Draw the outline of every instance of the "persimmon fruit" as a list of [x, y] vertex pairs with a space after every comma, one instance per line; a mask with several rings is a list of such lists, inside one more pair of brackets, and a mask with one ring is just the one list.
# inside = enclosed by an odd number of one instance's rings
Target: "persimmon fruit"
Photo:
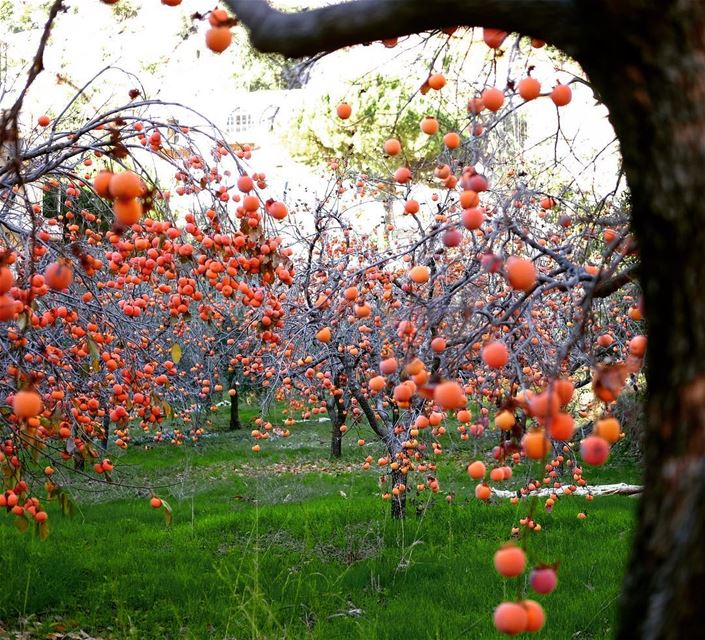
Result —
[[73, 279], [73, 270], [70, 264], [57, 261], [48, 265], [45, 271], [44, 276], [46, 284], [52, 289], [61, 291], [69, 287]]
[[550, 95], [550, 98], [557, 107], [562, 107], [568, 105], [572, 99], [572, 91], [570, 86], [566, 84], [558, 84], [553, 89]]
[[442, 409], [461, 409], [465, 407], [467, 403], [467, 397], [461, 385], [452, 381], [446, 381], [437, 385], [434, 391], [434, 400]]
[[505, 97], [503, 91], [500, 89], [495, 87], [491, 87], [484, 90], [481, 97], [483, 103], [486, 108], [492, 112], [496, 112], [500, 110], [504, 103]]
[[507, 261], [505, 267], [507, 278], [511, 286], [516, 290], [527, 291], [535, 285], [537, 277], [535, 264], [530, 260], [512, 256]]
[[505, 344], [500, 341], [494, 341], [485, 346], [482, 351], [482, 358], [486, 365], [491, 368], [498, 369], [503, 367], [509, 362], [509, 352]]
[[603, 438], [596, 435], [592, 435], [587, 437], [581, 442], [580, 449], [581, 456], [586, 463], [593, 466], [599, 466], [605, 463], [609, 456], [610, 447], [608, 441]]
[[341, 120], [345, 120], [349, 119], [352, 113], [352, 109], [351, 105], [346, 102], [342, 102], [337, 105], [336, 110], [337, 115]]
[[230, 45], [232, 41], [232, 34], [228, 26], [215, 26], [207, 30], [205, 36], [205, 41], [207, 48], [214, 52], [219, 54], [225, 51]]
[[493, 617], [495, 628], [502, 633], [512, 636], [522, 633], [526, 630], [529, 621], [528, 612], [522, 605], [512, 602], [503, 602], [495, 609]]
[[140, 177], [132, 171], [126, 171], [113, 174], [109, 183], [109, 190], [110, 194], [113, 198], [126, 199], [136, 198], [142, 196], [144, 192], [144, 186]]
[[14, 396], [12, 404], [14, 414], [19, 418], [32, 418], [38, 416], [42, 411], [43, 403], [40, 395], [35, 391], [31, 389], [19, 390]]
[[498, 549], [494, 556], [494, 564], [495, 568], [499, 574], [505, 577], [515, 577], [521, 574], [525, 570], [526, 564], [526, 554], [521, 548], [513, 544], [508, 544]]
[[518, 91], [520, 96], [526, 101], [530, 101], [535, 99], [540, 95], [541, 87], [540, 83], [537, 79], [530, 77], [526, 77], [521, 80], [518, 85]]

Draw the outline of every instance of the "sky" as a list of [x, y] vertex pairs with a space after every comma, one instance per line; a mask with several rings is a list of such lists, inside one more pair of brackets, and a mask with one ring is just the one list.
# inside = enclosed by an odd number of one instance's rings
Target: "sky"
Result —
[[[231, 50], [219, 56], [206, 49], [204, 42], [205, 22], [191, 21], [190, 14], [212, 8], [210, 3], [199, 0], [185, 0], [180, 7], [166, 7], [156, 0], [120, 0], [121, 12], [137, 9], [133, 16], [121, 17], [114, 8], [95, 0], [66, 0], [67, 12], [58, 18], [45, 57], [45, 71], [40, 75], [27, 101], [25, 117], [31, 124], [41, 113], [56, 113], [76, 90], [107, 66], [120, 67], [102, 76], [92, 95], [91, 108], [100, 109], [105, 103], [120, 104], [127, 102], [127, 90], [141, 85], [146, 96], [187, 104], [222, 127], [235, 105], [248, 102], [248, 96], [236, 90], [233, 78], [239, 69], [237, 52]], [[614, 137], [604, 109], [597, 107], [588, 86], [575, 84], [573, 104], [560, 111], [562, 135], [556, 148], [568, 176], [574, 175], [584, 189], [608, 190], [612, 185], [619, 165], [616, 147], [604, 154], [596, 172], [583, 172], [583, 163], [609, 144]], [[378, 44], [356, 47], [330, 55], [317, 64], [303, 95], [314, 102], [327, 93], [337, 99], [354, 99], [357, 79], [378, 71], [408, 75], [421, 85], [429, 70], [415, 60], [424, 53], [420, 38], [411, 38], [392, 50]], [[6, 0], [0, 3], [0, 42], [6, 42], [11, 66], [32, 58], [38, 42], [44, 18], [40, 0]], [[328, 183], [320, 179], [320, 174], [288, 159], [279, 141], [273, 135], [254, 156], [254, 171], [273, 166], [289, 185], [295, 182], [311, 185]], [[558, 129], [557, 111], [544, 98], [526, 106], [528, 130], [527, 155], [546, 156], [546, 146], [539, 143]], [[532, 52], [533, 75], [549, 88], [558, 80], [567, 81], [578, 67], [566, 62], [561, 71], [544, 51]], [[461, 72], [469, 82], [479, 77], [487, 50], [480, 41]], [[495, 71], [498, 85], [507, 79], [510, 55], [498, 59]], [[36, 23], [37, 28], [13, 33], [11, 27], [22, 19]], [[296, 4], [293, 0], [275, 3], [284, 7]], [[12, 92], [2, 101], [6, 107]]]

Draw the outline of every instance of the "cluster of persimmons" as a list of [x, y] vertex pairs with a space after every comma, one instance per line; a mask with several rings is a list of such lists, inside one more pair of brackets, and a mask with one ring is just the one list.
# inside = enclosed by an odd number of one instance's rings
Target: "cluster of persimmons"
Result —
[[[237, 161], [239, 155], [214, 139], [208, 154], [196, 153], [187, 127], [177, 127], [188, 153], [171, 154], [164, 138], [177, 125], [110, 114], [83, 138], [76, 134], [61, 166], [37, 174], [30, 190], [19, 183], [3, 197], [3, 216], [17, 224], [0, 255], [0, 330], [4, 346], [3, 407], [0, 413], [4, 439], [0, 455], [5, 493], [0, 498], [23, 529], [33, 520], [45, 533], [47, 516], [39, 497], [39, 488], [64, 505], [68, 498], [60, 483], [69, 470], [101, 482], [116, 482], [114, 464], [104, 455], [109, 439], [124, 449], [133, 439], [134, 429], [155, 432], [158, 441], [165, 437], [160, 425], [173, 416], [190, 427], [190, 438], [202, 433], [201, 409], [211, 407], [213, 394], [221, 394], [228, 369], [247, 360], [239, 350], [245, 343], [274, 344], [283, 322], [280, 287], [288, 287], [294, 276], [291, 253], [270, 230], [288, 215], [284, 203], [260, 197], [267, 180], [263, 174], [233, 176], [221, 165], [228, 154]], [[183, 197], [187, 211], [178, 222], [170, 205], [172, 194], [158, 187], [156, 176], [127, 167], [140, 161], [126, 148], [136, 142], [144, 151], [172, 164], [177, 198]], [[37, 145], [47, 144], [41, 131], [62, 126], [41, 115], [35, 130]], [[211, 205], [193, 207], [185, 201], [194, 195]], [[176, 428], [172, 440], [180, 444], [189, 434]]]

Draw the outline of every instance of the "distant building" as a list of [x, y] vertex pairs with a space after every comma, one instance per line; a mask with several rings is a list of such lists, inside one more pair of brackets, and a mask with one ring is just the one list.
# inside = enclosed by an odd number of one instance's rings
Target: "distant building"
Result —
[[239, 92], [230, 96], [228, 101], [233, 107], [218, 124], [222, 129], [227, 138], [227, 142], [232, 145], [245, 144], [260, 146], [271, 143], [272, 134], [277, 118], [284, 113], [288, 114], [303, 101], [303, 90], [299, 89], [292, 90], [264, 90], [252, 92]]

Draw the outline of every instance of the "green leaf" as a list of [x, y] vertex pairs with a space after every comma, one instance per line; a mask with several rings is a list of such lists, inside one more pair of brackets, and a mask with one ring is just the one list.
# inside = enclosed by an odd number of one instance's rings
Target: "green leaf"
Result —
[[100, 371], [100, 355], [98, 347], [94, 340], [88, 336], [87, 343], [91, 357], [91, 370], [95, 372]]
[[62, 511], [62, 515], [70, 517], [74, 516], [76, 512], [76, 507], [73, 501], [67, 493], [63, 492], [59, 494], [59, 503]]
[[171, 506], [164, 500], [162, 498], [162, 506], [164, 509], [164, 513], [166, 526], [171, 526], [173, 522], [173, 514]]
[[180, 362], [182, 355], [182, 349], [178, 343], [174, 343], [171, 348], [171, 357], [174, 363], [177, 364]]
[[48, 538], [49, 534], [49, 530], [48, 526], [46, 522], [41, 522], [43, 523], [37, 523], [38, 525], [38, 533], [41, 540], [45, 540]]
[[24, 515], [16, 517], [15, 522], [15, 526], [20, 532], [25, 533], [29, 527], [29, 523]]

